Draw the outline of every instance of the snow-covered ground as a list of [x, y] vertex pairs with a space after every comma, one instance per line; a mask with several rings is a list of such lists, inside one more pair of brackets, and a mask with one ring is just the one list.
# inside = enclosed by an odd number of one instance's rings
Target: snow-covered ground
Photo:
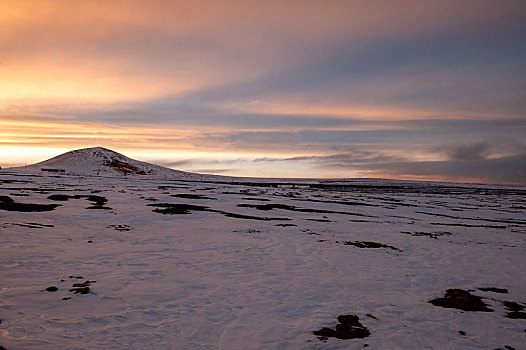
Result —
[[[371, 180], [355, 182], [353, 186], [299, 186], [270, 187], [262, 181], [244, 184], [191, 182], [128, 176], [29, 175], [0, 172], [0, 215], [0, 345], [8, 349], [363, 349], [366, 344], [372, 349], [465, 349], [526, 348], [526, 320], [508, 318], [504, 300], [526, 305], [526, 187], [457, 186], [444, 187], [433, 183], [401, 183]], [[338, 315], [355, 314], [371, 334], [364, 339], [319, 339], [311, 332], [336, 324]], [[427, 301], [444, 296], [449, 288], [461, 288], [481, 297], [494, 312], [473, 312], [435, 306]], [[74, 284], [90, 281], [88, 294], [70, 292]], [[16, 206], [20, 204], [60, 204], [57, 208]], [[489, 287], [507, 289], [507, 293], [478, 290]], [[45, 291], [54, 285], [58, 291]]]

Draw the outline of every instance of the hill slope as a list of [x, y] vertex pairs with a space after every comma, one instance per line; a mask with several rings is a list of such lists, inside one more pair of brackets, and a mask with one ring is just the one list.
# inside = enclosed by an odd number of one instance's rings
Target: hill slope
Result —
[[94, 147], [70, 151], [47, 160], [24, 167], [12, 168], [9, 170], [25, 170], [31, 172], [64, 173], [78, 175], [93, 175], [116, 176], [128, 175], [135, 176], [144, 176], [164, 178], [191, 179], [197, 179], [202, 175], [175, 170], [153, 164], [132, 159], [114, 151], [101, 147]]

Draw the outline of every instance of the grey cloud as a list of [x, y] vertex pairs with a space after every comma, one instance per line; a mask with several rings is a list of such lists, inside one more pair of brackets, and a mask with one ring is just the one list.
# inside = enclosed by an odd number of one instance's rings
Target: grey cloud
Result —
[[[526, 124], [521, 121], [496, 121], [451, 120], [450, 127], [445, 123], [427, 123], [423, 121], [395, 122], [382, 122], [380, 130], [324, 130], [312, 129], [296, 131], [249, 131], [225, 133], [207, 133], [196, 136], [191, 142], [197, 147], [219, 145], [231, 150], [265, 150], [292, 151], [305, 154], [312, 153], [346, 153], [349, 149], [364, 150], [379, 152], [387, 150], [400, 153], [407, 150], [412, 152], [439, 153], [453, 159], [476, 157], [482, 158], [491, 154], [497, 155], [511, 155], [524, 153], [526, 149], [526, 143], [522, 140], [526, 130]], [[370, 127], [375, 128], [374, 122]]]
[[447, 145], [439, 147], [436, 150], [447, 155], [450, 160], [467, 161], [477, 160], [481, 160], [486, 159], [490, 152], [490, 144], [486, 142], [477, 142], [475, 143], [469, 142], [457, 145]]
[[490, 35], [474, 32], [442, 31], [433, 37], [412, 35], [394, 40], [388, 37], [358, 45], [349, 45], [343, 39], [314, 57], [299, 58], [294, 67], [278, 67], [262, 76], [248, 80], [192, 92], [188, 97], [211, 101], [240, 100], [287, 96], [288, 98], [322, 104], [361, 103], [394, 106], [403, 106], [441, 110], [489, 111], [511, 114], [521, 113], [525, 107], [526, 83], [518, 72], [524, 71], [523, 60], [526, 51], [523, 36], [519, 34], [526, 29], [526, 25], [517, 23], [513, 26], [501, 26]]
[[254, 162], [309, 162], [316, 168], [355, 168], [364, 164], [375, 164], [385, 162], [392, 162], [405, 160], [403, 158], [391, 156], [376, 152], [360, 150], [362, 151], [356, 151], [349, 153], [337, 154], [322, 156], [303, 156], [284, 158], [270, 158], [266, 157], [254, 159]]
[[246, 161], [240, 158], [226, 159], [211, 159], [189, 158], [191, 159], [171, 160], [157, 160], [151, 161], [156, 164], [161, 165], [167, 167], [183, 167], [187, 169], [191, 166], [207, 165], [208, 166], [219, 165], [234, 164]]
[[442, 177], [452, 181], [474, 181], [500, 183], [519, 183], [526, 184], [526, 154], [490, 159], [462, 160], [440, 161], [416, 162], [400, 162], [371, 165], [366, 168], [382, 174], [387, 174], [394, 177], [401, 176], [427, 176]]
[[215, 174], [219, 175], [222, 174], [235, 172], [240, 170], [241, 169], [229, 168], [221, 168], [215, 169], [217, 168], [207, 169], [198, 168], [196, 169], [191, 169], [187, 171], [198, 173], [207, 174]]
[[195, 162], [192, 160], [188, 159], [186, 160], [171, 161], [167, 160], [160, 160], [152, 161], [155, 163], [162, 166], [167, 167], [176, 167], [187, 166], [192, 164]]

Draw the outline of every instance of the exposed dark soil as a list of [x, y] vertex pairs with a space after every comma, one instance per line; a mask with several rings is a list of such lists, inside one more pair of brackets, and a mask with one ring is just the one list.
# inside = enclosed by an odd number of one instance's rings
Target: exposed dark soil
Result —
[[132, 174], [143, 175], [147, 175], [149, 172], [140, 169], [128, 163], [120, 161], [116, 159], [112, 159], [111, 161], [107, 161], [106, 160], [105, 165], [110, 167], [120, 172], [125, 175]]
[[50, 227], [54, 227], [54, 225], [48, 224], [30, 223], [21, 223], [23, 224], [17, 223], [13, 223], [11, 225], [13, 226], [17, 226], [29, 228], [41, 228]]
[[132, 228], [128, 225], [114, 224], [110, 224], [112, 225], [107, 226], [107, 228], [112, 228], [119, 231], [130, 231], [131, 229]]
[[112, 208], [104, 206], [108, 201], [106, 197], [95, 195], [69, 195], [59, 194], [55, 194], [47, 197], [48, 199], [56, 201], [67, 201], [70, 199], [81, 199], [83, 198], [93, 203], [92, 206], [85, 208], [88, 209], [98, 209], [111, 210]]
[[420, 236], [427, 237], [431, 238], [436, 239], [440, 236], [447, 235], [451, 235], [451, 233], [449, 232], [435, 232], [431, 233], [427, 232], [417, 232], [401, 231], [401, 233], [408, 234], [414, 236]]
[[370, 335], [370, 331], [359, 322], [359, 317], [355, 315], [339, 315], [338, 318], [338, 324], [334, 327], [324, 327], [317, 331], [313, 331], [313, 334], [317, 336], [319, 340], [325, 341], [330, 337], [334, 337], [338, 339], [345, 339], [364, 338]]
[[233, 213], [218, 211], [214, 211], [222, 214], [227, 217], [237, 218], [242, 219], [246, 219], [262, 221], [286, 221], [291, 220], [290, 218], [286, 218], [266, 217], [260, 217], [252, 216], [241, 214]]
[[453, 223], [431, 223], [431, 225], [451, 226], [456, 227], [476, 227], [487, 228], [502, 229], [506, 229], [507, 227], [508, 226], [494, 225], [479, 225], [473, 224]]
[[193, 211], [211, 211], [210, 207], [196, 205], [182, 204], [159, 203], [157, 204], [147, 204], [147, 206], [157, 207], [160, 209], [154, 209], [153, 211], [158, 213], [165, 214], [189, 214]]
[[[96, 283], [96, 281], [95, 281], [85, 280], [87, 281], [72, 284], [72, 288], [68, 290], [70, 293], [79, 294], [89, 294], [91, 291], [90, 287], [92, 283]], [[67, 300], [71, 299], [71, 297], [64, 297], [63, 300]], [[76, 279], [82, 279], [82, 276], [77, 276]], [[70, 276], [71, 279], [74, 276]]]
[[440, 306], [446, 308], [454, 308], [459, 309], [465, 311], [473, 311], [490, 312], [494, 311], [491, 309], [483, 302], [481, 297], [473, 295], [468, 292], [461, 289], [448, 289], [444, 297], [431, 300], [428, 302], [436, 306]]
[[526, 308], [522, 305], [517, 303], [517, 302], [510, 301], [507, 301], [503, 302], [504, 305], [509, 311], [505, 317], [512, 319], [526, 319], [526, 313], [521, 311], [525, 309]]
[[392, 246], [376, 242], [366, 241], [348, 241], [338, 242], [338, 241], [335, 243], [341, 243], [345, 245], [351, 245], [360, 248], [374, 248], [372, 249], [381, 248], [386, 248], [398, 251], [403, 251], [399, 249]]
[[193, 194], [175, 194], [170, 196], [172, 196], [172, 197], [188, 199], [200, 199], [213, 200], [217, 200], [217, 198], [208, 197], [203, 195]]
[[267, 204], [250, 204], [244, 203], [246, 204], [238, 204], [237, 207], [244, 207], [253, 208], [258, 210], [267, 211], [277, 209], [292, 211], [299, 212], [312, 213], [335, 214], [339, 214], [357, 216], [362, 216], [367, 217], [367, 215], [355, 213], [336, 211], [327, 210], [319, 209], [301, 208], [293, 206], [281, 204], [275, 204], [271, 203]]
[[165, 214], [189, 214], [193, 211], [197, 211], [212, 212], [219, 213], [227, 217], [265, 221], [269, 221], [284, 220], [282, 221], [291, 220], [288, 218], [279, 218], [259, 217], [241, 214], [226, 212], [209, 208], [210, 207], [196, 205], [182, 204], [158, 203], [160, 204], [149, 204], [146, 206], [158, 207], [162, 209], [154, 209], [153, 211], [158, 213]]
[[75, 196], [66, 195], [62, 194], [55, 194], [48, 196], [47, 199], [57, 201], [67, 201], [72, 198], [75, 198]]
[[516, 302], [510, 301], [504, 301], [503, 303], [506, 308], [511, 311], [520, 311], [524, 310], [525, 307]]
[[0, 196], [0, 210], [12, 211], [25, 212], [39, 212], [52, 211], [57, 207], [61, 205], [57, 204], [35, 204], [19, 203], [15, 203], [10, 197], [6, 196]]
[[476, 289], [487, 292], [491, 292], [504, 294], [508, 293], [508, 290], [504, 288], [490, 287], [481, 287]]
[[168, 185], [162, 185], [157, 188], [161, 190], [172, 189], [188, 189], [189, 187], [190, 186], [186, 186]]

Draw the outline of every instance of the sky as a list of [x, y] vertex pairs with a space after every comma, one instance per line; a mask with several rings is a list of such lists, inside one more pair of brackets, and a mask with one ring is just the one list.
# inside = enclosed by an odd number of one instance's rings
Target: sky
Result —
[[526, 2], [522, 0], [388, 1], [293, 1], [96, 1], [0, 0], [0, 166], [5, 167], [34, 163], [76, 148], [103, 146], [134, 158], [181, 170], [237, 176], [278, 177], [360, 177], [526, 184]]

